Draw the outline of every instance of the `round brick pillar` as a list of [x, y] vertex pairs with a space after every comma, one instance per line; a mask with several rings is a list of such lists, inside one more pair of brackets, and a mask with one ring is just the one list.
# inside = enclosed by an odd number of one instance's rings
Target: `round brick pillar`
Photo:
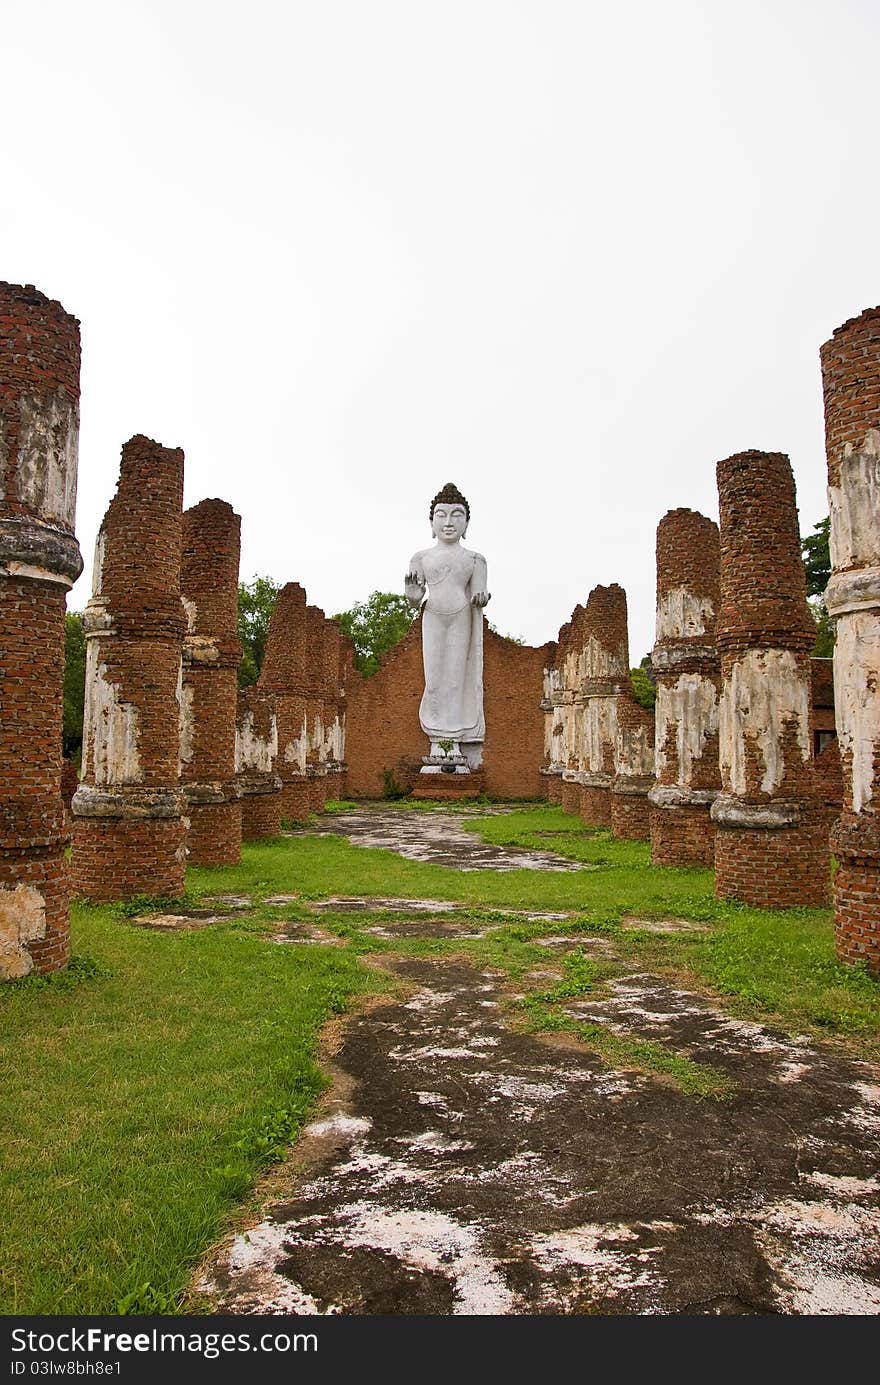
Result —
[[240, 861], [242, 832], [238, 782], [235, 778], [235, 747], [237, 696], [237, 671], [242, 653], [237, 632], [237, 603], [241, 520], [226, 501], [208, 498], [183, 513], [181, 577], [181, 596], [188, 621], [184, 640], [180, 762], [182, 787], [186, 801], [188, 861], [212, 867]]
[[82, 570], [82, 559], [73, 533], [77, 481], [80, 349], [79, 322], [33, 287], [0, 282], [0, 699], [0, 980], [55, 971], [67, 965], [69, 950], [69, 892], [65, 852], [70, 838], [61, 793], [65, 594]]
[[719, 533], [715, 522], [689, 508], [669, 511], [658, 524], [656, 540], [657, 584], [656, 639], [651, 657], [656, 683], [655, 785], [650, 792], [651, 859], [654, 865], [713, 867], [715, 827], [709, 812], [721, 784], [718, 751], [718, 726], [721, 677], [714, 632], [719, 604]]
[[186, 861], [184, 799], [179, 787], [182, 644], [185, 619], [180, 597], [180, 576], [184, 455], [180, 449], [169, 449], [139, 434], [124, 445], [117, 491], [104, 517], [97, 541], [92, 596], [84, 614], [86, 665], [82, 782], [73, 799], [74, 836], [71, 862], [76, 894], [97, 901], [119, 900], [138, 894], [177, 896], [183, 891]]
[[816, 635], [806, 601], [806, 585], [800, 550], [794, 482], [786, 455], [751, 451], [720, 461], [717, 469], [720, 509], [720, 607], [716, 633], [721, 662], [722, 686], [719, 715], [719, 747], [722, 787], [710, 810], [715, 826], [715, 895], [767, 908], [825, 904], [829, 891], [829, 851], [822, 803], [814, 784], [810, 724], [811, 690], [810, 650]]
[[257, 686], [239, 690], [237, 701], [235, 760], [241, 807], [241, 835], [244, 840], [256, 840], [279, 835], [281, 828], [282, 806], [282, 781], [275, 768], [278, 751], [278, 727], [275, 695], [262, 692]]
[[826, 605], [837, 629], [834, 656], [835, 711], [843, 781], [842, 814], [832, 830], [832, 848], [839, 862], [834, 884], [836, 954], [844, 961], [864, 961], [873, 972], [880, 972], [880, 310], [879, 306], [842, 325], [821, 349], [829, 491], [832, 575], [826, 593]]
[[622, 693], [617, 700], [617, 739], [615, 756], [616, 772], [611, 795], [611, 824], [614, 838], [648, 840], [650, 836], [650, 816], [649, 793], [654, 784], [654, 748], [655, 736], [654, 713], [639, 705], [631, 691]]
[[545, 779], [548, 803], [562, 806], [562, 776], [568, 765], [568, 752], [565, 741], [565, 734], [563, 673], [571, 629], [569, 622], [559, 629], [553, 665], [544, 670], [544, 682], [541, 708], [544, 713], [544, 738], [545, 762], [542, 768]]
[[257, 686], [260, 692], [274, 695], [277, 720], [278, 749], [275, 769], [281, 780], [281, 818], [286, 821], [304, 821], [311, 810], [311, 791], [307, 774], [310, 710], [308, 695], [307, 656], [308, 642], [306, 593], [298, 583], [288, 583], [279, 591], [269, 624], [264, 660]]
[[580, 816], [588, 825], [612, 827], [612, 789], [617, 772], [616, 755], [618, 732], [618, 697], [630, 687], [626, 592], [617, 584], [593, 588], [579, 621], [576, 639], [580, 669], [578, 689]]

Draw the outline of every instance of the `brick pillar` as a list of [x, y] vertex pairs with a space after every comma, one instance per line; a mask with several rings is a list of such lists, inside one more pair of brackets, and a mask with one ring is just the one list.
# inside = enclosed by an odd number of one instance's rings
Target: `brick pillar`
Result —
[[617, 736], [615, 756], [616, 771], [611, 796], [612, 831], [615, 838], [648, 840], [650, 836], [650, 816], [649, 793], [654, 784], [654, 754], [655, 734], [654, 713], [637, 702], [632, 692], [623, 691], [617, 700]]
[[581, 792], [581, 772], [583, 768], [583, 698], [582, 694], [583, 628], [584, 607], [579, 604], [574, 610], [570, 621], [564, 629], [564, 637], [559, 664], [560, 670], [560, 696], [557, 706], [557, 714], [562, 723], [561, 741], [562, 777], [560, 801], [564, 811], [576, 817], [580, 812]]
[[338, 800], [346, 797], [348, 768], [345, 757], [346, 711], [348, 690], [354, 669], [354, 645], [348, 636], [344, 634], [337, 622], [333, 622], [337, 633], [337, 660], [335, 713], [331, 741], [331, 757], [333, 765], [333, 776], [332, 793]]
[[241, 853], [241, 807], [235, 773], [237, 671], [242, 652], [237, 632], [237, 602], [241, 519], [227, 502], [209, 498], [184, 512], [181, 571], [181, 595], [188, 623], [183, 646], [183, 679], [180, 734], [181, 785], [186, 801], [188, 858], [191, 863], [212, 866], [238, 863]]
[[582, 672], [581, 681], [583, 742], [582, 769], [580, 775], [580, 815], [586, 823], [596, 826], [611, 827], [611, 792], [616, 772], [615, 760], [618, 730], [617, 705], [619, 695], [630, 687], [626, 593], [617, 583], [607, 587], [598, 586], [590, 593], [582, 620]]
[[325, 735], [325, 665], [324, 652], [326, 629], [326, 616], [321, 608], [309, 605], [306, 610], [307, 647], [306, 652], [306, 672], [308, 703], [307, 724], [307, 763], [306, 770], [309, 781], [309, 807], [312, 812], [321, 813], [327, 797], [327, 767], [324, 741]]
[[96, 546], [92, 596], [85, 611], [86, 665], [82, 782], [73, 799], [74, 831], [72, 866], [76, 894], [98, 901], [118, 900], [138, 894], [177, 896], [183, 890], [186, 864], [184, 798], [179, 786], [180, 714], [184, 612], [180, 597], [180, 579], [184, 454], [139, 435], [124, 444], [118, 488], [103, 519]]
[[810, 650], [816, 635], [807, 604], [792, 473], [787, 456], [753, 451], [729, 457], [717, 467], [720, 508], [721, 603], [717, 625], [717, 643], [721, 659], [722, 689], [719, 720], [722, 791], [711, 806], [715, 835], [716, 895], [769, 909], [826, 903], [829, 886], [829, 852], [821, 802], [814, 785], [810, 728], [811, 681]]
[[307, 775], [308, 727], [309, 701], [307, 697], [307, 636], [306, 593], [298, 583], [288, 583], [279, 591], [269, 624], [264, 660], [257, 686], [261, 693], [274, 694], [277, 718], [278, 756], [275, 768], [281, 779], [281, 815], [284, 820], [301, 821], [307, 819], [310, 809], [310, 793]]
[[338, 622], [325, 617], [323, 632], [323, 736], [322, 760], [326, 774], [325, 783], [326, 799], [338, 798], [341, 778], [340, 769], [342, 758], [340, 739], [340, 690], [342, 633]]
[[68, 881], [65, 852], [69, 839], [61, 793], [65, 594], [83, 569], [79, 549], [73, 534], [77, 479], [80, 347], [78, 322], [32, 286], [13, 285], [0, 282], [0, 980], [57, 970], [67, 965], [69, 945]]
[[821, 349], [828, 469], [832, 573], [825, 599], [836, 626], [834, 658], [835, 709], [843, 779], [842, 811], [832, 833], [832, 848], [839, 862], [834, 884], [836, 954], [845, 961], [863, 961], [875, 972], [880, 972], [880, 310], [879, 306], [842, 325]]
[[545, 719], [544, 737], [545, 751], [545, 762], [542, 768], [548, 802], [562, 806], [562, 776], [566, 767], [565, 730], [562, 708], [564, 697], [562, 668], [571, 627], [569, 623], [559, 629], [553, 663], [544, 670], [544, 685], [541, 706]]
[[263, 692], [259, 687], [249, 687], [238, 692], [235, 746], [235, 760], [241, 807], [241, 835], [244, 840], [256, 840], [280, 835], [282, 814], [282, 781], [275, 768], [278, 751], [278, 721], [275, 695]]
[[657, 685], [655, 757], [656, 783], [650, 793], [651, 862], [655, 865], [713, 867], [715, 827], [709, 812], [720, 788], [718, 727], [721, 675], [715, 636], [716, 619], [720, 602], [719, 573], [720, 556], [718, 527], [712, 520], [687, 508], [669, 511], [658, 524], [656, 542], [657, 580], [656, 636], [651, 662]]

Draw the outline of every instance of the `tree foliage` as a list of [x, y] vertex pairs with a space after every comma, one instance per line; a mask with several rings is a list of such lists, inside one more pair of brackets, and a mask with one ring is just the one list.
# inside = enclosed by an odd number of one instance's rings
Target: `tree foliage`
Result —
[[255, 576], [249, 584], [240, 583], [238, 589], [238, 634], [242, 647], [242, 656], [238, 671], [238, 686], [243, 689], [256, 683], [264, 659], [269, 622], [281, 586], [268, 577]]
[[417, 613], [402, 594], [374, 591], [366, 601], [355, 603], [350, 610], [335, 614], [333, 618], [351, 639], [355, 647], [355, 665], [364, 676], [370, 676], [378, 670], [383, 655], [400, 641], [409, 629]]
[[801, 539], [801, 547], [809, 597], [822, 597], [829, 581], [831, 568], [830, 555], [830, 518], [826, 517], [814, 524], [814, 533]]
[[65, 658], [63, 688], [63, 753], [70, 758], [74, 756], [81, 750], [83, 731], [85, 671], [85, 643], [82, 614], [68, 611], [65, 616]]
[[830, 657], [833, 653], [835, 638], [834, 624], [825, 607], [824, 594], [831, 574], [830, 545], [830, 517], [825, 517], [814, 525], [814, 533], [800, 539], [810, 608], [817, 629], [816, 642], [812, 652], [815, 657]]
[[639, 666], [630, 669], [631, 678], [634, 696], [637, 703], [648, 710], [654, 710], [656, 699], [656, 688], [644, 666]]

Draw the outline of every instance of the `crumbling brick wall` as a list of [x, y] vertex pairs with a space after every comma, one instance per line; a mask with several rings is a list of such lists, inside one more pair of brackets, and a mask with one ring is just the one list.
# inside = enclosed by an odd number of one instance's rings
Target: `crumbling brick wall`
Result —
[[720, 598], [720, 556], [718, 527], [712, 520], [688, 508], [669, 511], [659, 522], [656, 540], [657, 584], [656, 639], [651, 662], [657, 685], [655, 764], [657, 782], [650, 792], [651, 863], [670, 866], [713, 865], [715, 828], [709, 813], [720, 787], [718, 727], [721, 675], [714, 634]]
[[880, 972], [880, 307], [876, 307], [843, 324], [821, 348], [829, 492], [832, 573], [825, 600], [836, 627], [834, 662], [835, 703], [842, 775], [842, 811], [832, 833], [832, 846], [839, 863], [834, 884], [836, 954], [845, 961], [864, 961], [874, 972]]
[[69, 954], [69, 884], [65, 855], [69, 834], [61, 791], [65, 594], [83, 568], [73, 531], [77, 481], [80, 347], [78, 321], [32, 286], [0, 283], [0, 698], [0, 980], [63, 969]]
[[184, 512], [182, 535], [181, 595], [188, 623], [183, 645], [183, 675], [180, 738], [180, 778], [187, 806], [187, 846], [189, 862], [209, 866], [233, 864], [240, 860], [242, 831], [239, 786], [235, 778], [235, 750], [238, 667], [242, 653], [237, 631], [237, 605], [241, 520], [226, 501], [208, 498]]
[[[418, 717], [424, 682], [421, 646], [421, 623], [418, 619], [400, 643], [387, 654], [379, 671], [368, 679], [355, 674], [346, 699], [346, 759], [348, 766], [348, 792], [354, 797], [380, 797], [383, 789], [383, 770], [390, 772], [405, 789], [412, 787], [428, 748]], [[519, 645], [484, 628], [484, 702], [486, 733], [483, 754], [484, 791], [495, 797], [529, 798], [540, 797], [544, 720], [540, 705], [543, 670], [552, 657], [552, 646], [532, 647]]]
[[720, 509], [721, 603], [716, 631], [722, 674], [719, 738], [722, 790], [710, 809], [715, 825], [716, 895], [771, 909], [822, 904], [828, 897], [830, 861], [822, 804], [815, 787], [810, 729], [811, 681], [810, 653], [816, 632], [806, 603], [806, 583], [801, 557], [793, 476], [787, 456], [751, 450], [719, 462], [717, 470]]
[[94, 900], [109, 901], [141, 894], [177, 895], [183, 891], [186, 856], [183, 794], [179, 788], [180, 714], [183, 636], [186, 622], [180, 594], [184, 454], [138, 434], [123, 445], [119, 484], [99, 530], [93, 576], [93, 593], [83, 617], [86, 646], [85, 708], [81, 783], [72, 802], [75, 824], [71, 863], [76, 894]]
[[241, 835], [244, 840], [256, 840], [277, 836], [281, 830], [282, 808], [282, 781], [275, 768], [278, 754], [278, 722], [275, 696], [256, 687], [249, 687], [238, 692], [235, 745], [235, 762], [241, 809]]

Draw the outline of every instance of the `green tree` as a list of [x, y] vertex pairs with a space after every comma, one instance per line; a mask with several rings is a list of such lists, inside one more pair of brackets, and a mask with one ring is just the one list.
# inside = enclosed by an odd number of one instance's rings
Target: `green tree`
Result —
[[834, 624], [825, 606], [824, 595], [830, 576], [831, 569], [830, 550], [830, 517], [825, 517], [814, 525], [814, 533], [800, 539], [810, 608], [817, 630], [816, 641], [812, 653], [818, 657], [830, 657], [833, 653], [835, 638]]
[[332, 616], [354, 643], [355, 649], [355, 665], [364, 676], [370, 676], [378, 670], [383, 655], [400, 641], [409, 629], [417, 613], [403, 595], [376, 591], [364, 602], [356, 602], [350, 610]]
[[643, 707], [650, 710], [654, 708], [656, 700], [656, 689], [644, 664], [630, 669], [630, 673], [635, 700]]
[[238, 686], [243, 689], [256, 683], [264, 659], [269, 622], [281, 586], [268, 577], [255, 576], [249, 584], [240, 583], [238, 589], [238, 634], [242, 647], [242, 656], [238, 671]]
[[822, 597], [829, 581], [831, 568], [830, 555], [830, 518], [826, 517], [814, 525], [814, 533], [801, 539], [801, 547], [807, 583], [807, 592], [810, 597]]
[[81, 749], [83, 729], [85, 669], [85, 643], [82, 614], [68, 611], [65, 616], [65, 659], [63, 685], [63, 753], [70, 758], [76, 756]]

